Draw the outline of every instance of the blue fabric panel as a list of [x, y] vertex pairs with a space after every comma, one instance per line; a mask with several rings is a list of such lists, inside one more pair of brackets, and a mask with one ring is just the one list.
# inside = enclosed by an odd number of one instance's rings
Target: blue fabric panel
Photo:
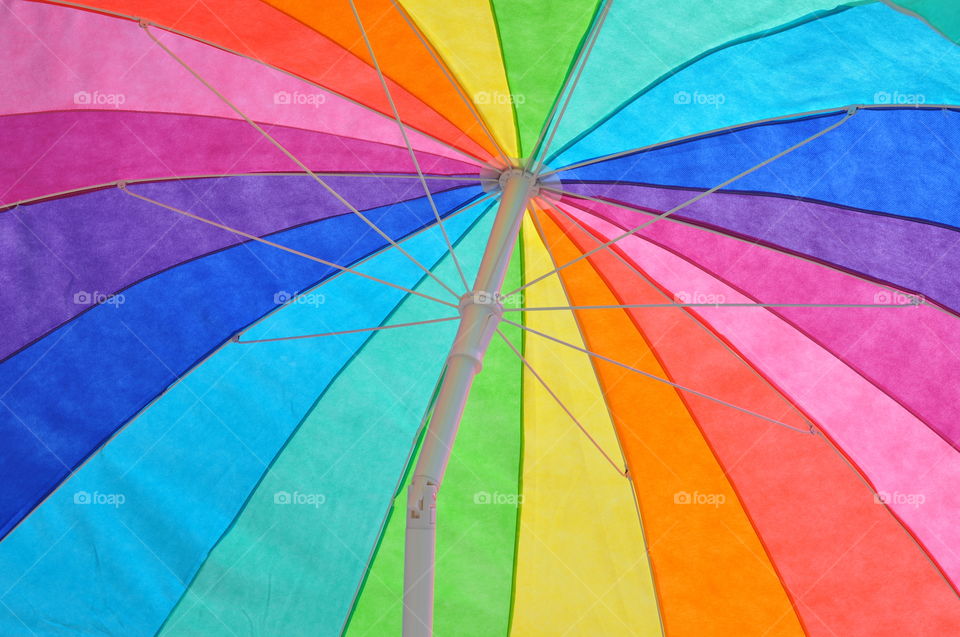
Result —
[[[960, 226], [960, 188], [956, 188], [960, 167], [960, 112], [940, 109], [886, 109], [862, 110], [838, 128], [728, 186], [733, 191], [776, 193], [923, 220], [955, 227]], [[786, 122], [767, 124], [701, 138], [561, 172], [562, 179], [638, 183], [709, 189], [838, 121], [838, 114]]]
[[[247, 243], [177, 266], [132, 286], [110, 302], [99, 305], [0, 364], [0, 534], [1, 538], [70, 472], [117, 429], [189, 369], [241, 329], [276, 307], [286, 294], [301, 292], [337, 270], [259, 243]], [[348, 213], [271, 236], [277, 243], [341, 264], [349, 264], [386, 246], [385, 241], [356, 216]], [[435, 220], [424, 197], [414, 201], [373, 209], [366, 215], [389, 235], [397, 239]], [[481, 192], [476, 186], [439, 194], [434, 198], [440, 210], [448, 212]], [[123, 203], [138, 201], [119, 193], [117, 214], [123, 214]]]
[[[372, 336], [365, 334], [254, 344], [229, 344], [199, 365], [117, 435], [0, 544], [0, 590], [8, 591], [0, 608], [0, 634], [19, 634], [22, 624], [44, 627], [48, 635], [104, 634], [115, 635], [153, 635], [295, 428], [342, 369]], [[439, 317], [455, 314], [452, 309], [352, 275], [342, 275], [305, 294], [303, 303], [291, 303], [250, 330], [243, 340], [379, 325], [404, 299], [421, 301]], [[391, 247], [360, 266], [359, 270], [412, 288], [423, 278], [422, 272]], [[405, 247], [430, 268], [447, 253], [436, 227], [405, 241]], [[352, 449], [356, 433], [331, 421], [320, 454], [333, 453], [339, 458]], [[401, 463], [411, 437], [409, 432], [392, 456], [363, 455], [348, 463], [360, 463], [375, 473], [380, 463]], [[446, 221], [446, 227], [454, 241], [471, 227], [484, 207], [480, 206]], [[375, 527], [383, 513], [380, 501], [373, 499], [360, 502]], [[421, 409], [430, 391], [410, 397]], [[402, 413], [417, 410], [389, 397]], [[331, 585], [354, 586], [355, 582], [332, 578]], [[375, 338], [405, 332], [403, 328], [379, 333]], [[367, 368], [382, 371], [375, 360], [361, 363]], [[428, 294], [440, 294], [439, 287], [429, 280]], [[417, 376], [408, 370], [393, 368], [392, 374]], [[389, 470], [376, 479], [396, 480]], [[376, 532], [362, 525], [364, 538]], [[356, 482], [355, 475], [336, 478]], [[362, 415], [363, 404], [352, 405]]]

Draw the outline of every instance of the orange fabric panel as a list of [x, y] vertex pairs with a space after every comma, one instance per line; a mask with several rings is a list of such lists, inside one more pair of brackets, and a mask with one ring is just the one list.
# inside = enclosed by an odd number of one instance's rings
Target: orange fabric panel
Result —
[[[791, 431], [703, 398], [685, 394], [683, 398], [736, 491], [792, 600], [808, 635], [892, 636], [907, 634], [946, 634], [960, 624], [960, 613], [953, 590], [894, 517], [874, 499], [872, 491], [824, 438]], [[764, 379], [682, 309], [644, 308], [592, 312], [628, 315], [650, 343], [655, 343], [657, 356], [673, 380], [804, 430], [807, 425], [802, 415]], [[589, 259], [618, 304], [665, 303], [669, 299], [606, 250]], [[610, 237], [592, 237], [562, 216], [551, 212], [554, 221], [583, 253]], [[767, 310], [730, 308], [736, 312]]]
[[[207, 0], [199, 3], [187, 0], [89, 0], [84, 6], [146, 20], [190, 35], [297, 75], [363, 104], [392, 118], [392, 112], [375, 69], [339, 44], [305, 24], [258, 0]], [[493, 148], [485, 137], [481, 138], [487, 147], [470, 138], [460, 127], [469, 128], [473, 118], [468, 121], [462, 113], [466, 108], [456, 95], [449, 97], [453, 89], [448, 82], [446, 94], [436, 87], [437, 95], [424, 95], [430, 99], [431, 107], [391, 78], [390, 89], [404, 123], [481, 159], [490, 160]], [[353, 40], [361, 38], [346, 0], [322, 3], [325, 23], [330, 5], [337, 5], [337, 25], [344, 7], [351, 18]], [[375, 41], [374, 45], [380, 60], [393, 54]], [[420, 73], [431, 76], [441, 72], [431, 60], [430, 70], [416, 69]], [[459, 111], [451, 106], [454, 98], [460, 105]], [[361, 39], [351, 48], [365, 47]], [[385, 35], [378, 29], [379, 38]]]
[[[391, 0], [353, 0], [380, 67], [384, 74], [425, 102], [493, 154], [497, 152], [478, 121], [444, 72], [453, 77], [451, 72], [438, 64], [398, 8]], [[373, 61], [348, 0], [327, 0], [321, 3], [308, 3], [301, 0], [264, 0], [269, 4], [309, 26], [372, 65]], [[501, 56], [498, 49], [491, 49], [490, 54], [499, 65]], [[401, 119], [406, 122], [407, 114], [398, 103]]]
[[[674, 388], [597, 359], [596, 368], [627, 459], [649, 547], [666, 634], [695, 636], [755, 634], [757, 627], [769, 627], [768, 636], [804, 634], [792, 605], [733, 489], [696, 424]], [[576, 312], [589, 349], [661, 377], [667, 375], [628, 316], [621, 310], [585, 310]], [[561, 272], [573, 305], [603, 305], [620, 303], [590, 264], [583, 260]], [[539, 214], [546, 236], [544, 240], [560, 264], [583, 254], [541, 209]]]

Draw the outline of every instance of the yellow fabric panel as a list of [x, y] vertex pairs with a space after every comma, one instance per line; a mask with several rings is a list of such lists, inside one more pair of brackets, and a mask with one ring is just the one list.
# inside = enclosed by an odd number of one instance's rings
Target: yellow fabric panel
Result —
[[[527, 369], [523, 381], [524, 448], [515, 599], [512, 636], [601, 635], [659, 635], [661, 631], [653, 585], [643, 537], [630, 482], [612, 467]], [[589, 357], [533, 334], [526, 335], [526, 358], [602, 447], [622, 468], [622, 455]], [[572, 312], [526, 312], [528, 326], [582, 347], [583, 343]], [[551, 261], [532, 223], [526, 218], [523, 233], [525, 273], [528, 280], [552, 268]], [[526, 290], [525, 306], [568, 305], [565, 294], [556, 276]]]
[[462, 87], [467, 97], [471, 99], [496, 141], [508, 156], [515, 158], [518, 154], [512, 104], [497, 32], [489, 0], [401, 0], [400, 3], [441, 56]]

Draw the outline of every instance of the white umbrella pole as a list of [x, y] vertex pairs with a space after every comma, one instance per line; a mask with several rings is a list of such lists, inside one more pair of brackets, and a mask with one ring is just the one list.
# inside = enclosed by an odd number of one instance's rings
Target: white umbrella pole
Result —
[[517, 169], [505, 171], [500, 179], [503, 194], [472, 292], [462, 297], [460, 304], [460, 325], [448, 358], [446, 371], [407, 495], [404, 579], [404, 608], [403, 637], [431, 637], [433, 628], [434, 570], [437, 515], [437, 495], [474, 378], [480, 370], [483, 357], [502, 316], [501, 289], [519, 232], [523, 214], [531, 197], [537, 193], [534, 176]]

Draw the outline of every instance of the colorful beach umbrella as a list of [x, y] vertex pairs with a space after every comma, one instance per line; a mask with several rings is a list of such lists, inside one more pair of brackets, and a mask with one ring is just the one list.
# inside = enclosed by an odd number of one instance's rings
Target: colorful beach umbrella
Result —
[[960, 86], [960, 8], [951, 0], [672, 0], [330, 0], [318, 3], [275, 0], [0, 1], [0, 636], [598, 635], [875, 636], [960, 635]]

